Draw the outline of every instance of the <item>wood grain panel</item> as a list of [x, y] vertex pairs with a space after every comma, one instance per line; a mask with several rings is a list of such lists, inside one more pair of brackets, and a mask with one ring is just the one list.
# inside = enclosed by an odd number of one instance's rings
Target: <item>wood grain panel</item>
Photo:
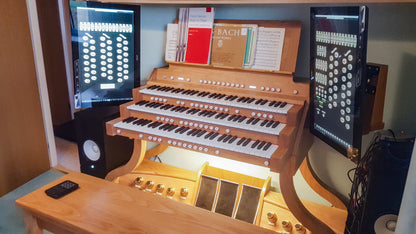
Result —
[[0, 69], [2, 73], [0, 77], [0, 108], [1, 112], [0, 119], [0, 128], [2, 133], [0, 136], [0, 196], [1, 196], [49, 169], [49, 164], [48, 153], [40, 101], [31, 39], [28, 19], [26, 1], [24, 0], [7, 0], [2, 2], [2, 6], [0, 9], [0, 28], [1, 32], [0, 43]]
[[[187, 205], [148, 193], [139, 191], [135, 189], [83, 174], [79, 173], [71, 173], [54, 182], [39, 189], [17, 200], [16, 203], [27, 212], [42, 220], [42, 223], [48, 223], [44, 227], [53, 225], [77, 233], [275, 233], [268, 230], [221, 215]], [[71, 180], [79, 184], [79, 189], [60, 199], [54, 199], [47, 196], [43, 190], [67, 179]]]
[[[203, 5], [212, 4], [298, 4], [307, 3], [305, 4], [320, 3], [318, 4], [327, 3], [334, 4], [334, 0], [260, 0], [256, 1], [250, 0], [102, 0], [102, 2], [125, 3], [151, 4], [205, 4]], [[337, 4], [342, 3], [353, 3], [357, 4], [374, 3], [399, 3], [416, 2], [415, 0], [337, 0], [336, 2]]]
[[54, 126], [65, 123], [71, 120], [71, 115], [65, 67], [64, 54], [61, 33], [58, 6], [57, 0], [37, 0], [38, 17], [41, 36], [43, 56], [44, 60], [47, 83], [52, 119]]

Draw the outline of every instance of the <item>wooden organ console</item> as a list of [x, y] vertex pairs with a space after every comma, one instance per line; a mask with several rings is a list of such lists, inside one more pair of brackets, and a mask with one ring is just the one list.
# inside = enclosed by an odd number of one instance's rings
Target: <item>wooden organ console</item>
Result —
[[[133, 89], [133, 101], [120, 106], [120, 118], [107, 122], [107, 134], [125, 136], [135, 140], [135, 148], [129, 163], [110, 172], [106, 179], [202, 208], [282, 233], [343, 233], [346, 216], [346, 211], [299, 200], [293, 185], [293, 177], [305, 157], [310, 146], [310, 138], [304, 129], [309, 103], [309, 83], [297, 83], [293, 81], [300, 35], [301, 22], [291, 21], [219, 21], [218, 22], [239, 23], [254, 23], [264, 27], [285, 27], [285, 37], [280, 71], [267, 71], [170, 62], [168, 67], [159, 68], [154, 70], [146, 86]], [[270, 168], [271, 172], [278, 172], [282, 194], [270, 191], [270, 178], [265, 180], [217, 168], [204, 164], [198, 173], [151, 161], [150, 157], [158, 155], [168, 147], [175, 147], [245, 162]], [[155, 148], [146, 151], [146, 141], [160, 144]], [[308, 211], [303, 204], [312, 212]]]

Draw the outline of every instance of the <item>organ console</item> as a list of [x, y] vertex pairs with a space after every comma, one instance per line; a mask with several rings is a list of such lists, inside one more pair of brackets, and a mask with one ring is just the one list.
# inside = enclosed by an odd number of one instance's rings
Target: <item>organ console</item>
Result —
[[[315, 204], [309, 206], [316, 214], [325, 211], [320, 220], [310, 213], [300, 201], [295, 192], [292, 178], [305, 156], [310, 145], [307, 131], [303, 131], [309, 104], [309, 83], [293, 82], [293, 74], [295, 69], [301, 26], [299, 22], [291, 21], [218, 21], [230, 23], [254, 23], [264, 27], [285, 27], [285, 37], [280, 71], [268, 71], [171, 62], [169, 66], [155, 69], [145, 87], [133, 89], [133, 101], [120, 106], [120, 118], [107, 122], [107, 134], [112, 135], [120, 135], [135, 139], [135, 148], [131, 159], [127, 164], [110, 172], [105, 179], [161, 195], [174, 200], [205, 209], [283, 233], [324, 233], [343, 232], [346, 215], [345, 211]], [[270, 178], [264, 180], [212, 167], [207, 164], [203, 165], [198, 173], [148, 160], [153, 156], [162, 152], [168, 147], [175, 147], [245, 162], [270, 168], [271, 171], [280, 173], [280, 183], [282, 195], [270, 190]], [[146, 151], [146, 141], [160, 144], [156, 148]]]

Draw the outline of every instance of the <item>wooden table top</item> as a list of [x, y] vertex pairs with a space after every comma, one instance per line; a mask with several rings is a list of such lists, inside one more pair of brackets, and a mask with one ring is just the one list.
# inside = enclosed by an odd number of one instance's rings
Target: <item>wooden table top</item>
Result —
[[[190, 233], [276, 233], [269, 230], [202, 209], [188, 205], [133, 188], [117, 184], [77, 172], [73, 172], [17, 200], [16, 204], [24, 209], [25, 211], [43, 222], [49, 222], [73, 232], [83, 233]], [[79, 184], [79, 189], [59, 199], [54, 199], [46, 195], [43, 191], [65, 180], [70, 180]]]

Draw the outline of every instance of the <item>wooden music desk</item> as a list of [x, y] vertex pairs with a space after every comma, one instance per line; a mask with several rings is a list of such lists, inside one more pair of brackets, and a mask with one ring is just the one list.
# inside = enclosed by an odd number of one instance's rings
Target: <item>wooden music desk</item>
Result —
[[[143, 192], [137, 189], [104, 180], [80, 173], [71, 173], [17, 200], [16, 204], [24, 209], [26, 226], [28, 233], [43, 233], [42, 228], [56, 233], [275, 233], [275, 232], [244, 222], [175, 201], [154, 194]], [[46, 195], [43, 191], [65, 180], [70, 180], [79, 184], [79, 189], [59, 199], [54, 199]]]

